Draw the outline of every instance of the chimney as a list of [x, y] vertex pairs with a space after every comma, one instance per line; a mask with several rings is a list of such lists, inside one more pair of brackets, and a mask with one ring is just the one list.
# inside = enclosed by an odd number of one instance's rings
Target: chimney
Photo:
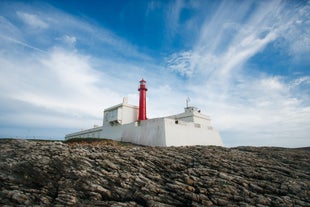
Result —
[[139, 105], [139, 112], [138, 121], [145, 120], [147, 119], [146, 114], [146, 92], [147, 90], [146, 85], [146, 81], [142, 79], [140, 82], [140, 86], [138, 90], [140, 92]]

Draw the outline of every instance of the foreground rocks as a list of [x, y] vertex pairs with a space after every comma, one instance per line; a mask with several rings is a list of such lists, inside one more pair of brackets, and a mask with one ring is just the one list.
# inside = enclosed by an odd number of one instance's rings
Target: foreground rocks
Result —
[[310, 206], [310, 148], [300, 149], [270, 148], [241, 147], [237, 148], [229, 148], [206, 146], [184, 147], [172, 147], [166, 148], [137, 146], [109, 141], [81, 142], [69, 143], [46, 141], [9, 140], [0, 140], [0, 206], [7, 206], [149, 206], [274, 206]]

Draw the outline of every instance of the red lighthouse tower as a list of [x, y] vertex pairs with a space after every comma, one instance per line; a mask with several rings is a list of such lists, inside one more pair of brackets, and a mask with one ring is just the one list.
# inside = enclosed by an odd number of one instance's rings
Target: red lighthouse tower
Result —
[[143, 78], [140, 82], [140, 86], [138, 90], [140, 92], [139, 107], [139, 112], [138, 121], [145, 120], [147, 119], [146, 114], [146, 93], [147, 89], [146, 86], [146, 82]]

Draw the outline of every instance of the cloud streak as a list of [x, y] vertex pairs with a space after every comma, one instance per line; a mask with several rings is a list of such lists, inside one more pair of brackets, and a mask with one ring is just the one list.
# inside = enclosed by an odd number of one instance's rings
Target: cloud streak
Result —
[[40, 19], [37, 15], [27, 13], [23, 12], [17, 11], [17, 15], [23, 22], [32, 27], [35, 28], [45, 29], [48, 28], [48, 24]]
[[[291, 14], [295, 11], [287, 12], [287, 6], [279, 1], [266, 2], [266, 1], [255, 3], [248, 1], [243, 4], [235, 4], [231, 2], [224, 1], [219, 6], [212, 18], [206, 18], [201, 29], [201, 34], [196, 43], [191, 50], [172, 54], [167, 60], [167, 68], [191, 80], [189, 87], [190, 94], [202, 104], [206, 104], [216, 124], [222, 131], [227, 145], [237, 145], [257, 143], [261, 145], [267, 145], [271, 137], [278, 146], [287, 146], [288, 142], [282, 140], [302, 134], [299, 141], [300, 145], [309, 145], [309, 141], [306, 136], [310, 123], [309, 102], [305, 105], [301, 105], [302, 99], [296, 97], [295, 92], [301, 92], [297, 85], [291, 86], [300, 80], [308, 80], [305, 76], [300, 79], [299, 77], [287, 79], [280, 76], [276, 76], [255, 70], [249, 69], [251, 58], [261, 52], [274, 41], [281, 39], [290, 31], [294, 21], [300, 17], [299, 8], [295, 8], [298, 15]], [[296, 33], [302, 29], [294, 27]], [[294, 42], [288, 44], [294, 46]], [[294, 120], [292, 124], [290, 120]]]

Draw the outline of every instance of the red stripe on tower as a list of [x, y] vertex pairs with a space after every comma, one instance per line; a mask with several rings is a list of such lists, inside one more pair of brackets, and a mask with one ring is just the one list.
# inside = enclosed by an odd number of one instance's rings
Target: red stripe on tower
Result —
[[140, 86], [138, 90], [140, 92], [139, 107], [139, 112], [138, 121], [142, 120], [146, 120], [147, 119], [146, 114], [146, 93], [147, 89], [146, 86], [146, 82], [143, 78], [140, 82]]

